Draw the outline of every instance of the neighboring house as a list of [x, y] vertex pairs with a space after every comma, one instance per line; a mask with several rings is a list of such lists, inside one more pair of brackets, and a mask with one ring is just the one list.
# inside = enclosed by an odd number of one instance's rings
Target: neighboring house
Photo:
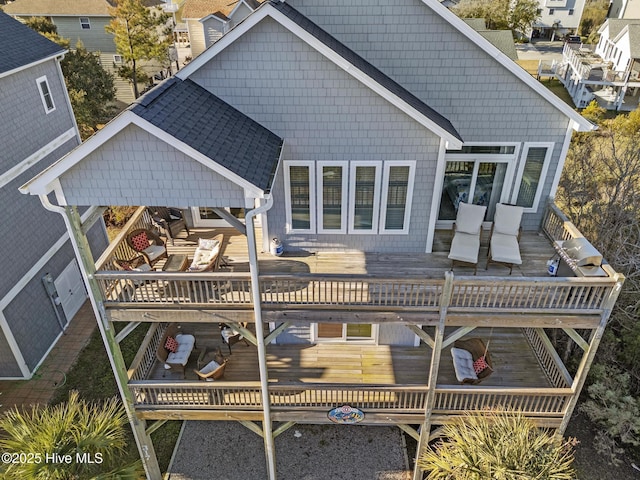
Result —
[[558, 39], [563, 37], [564, 35], [577, 33], [583, 11], [585, 6], [586, 0], [539, 0], [540, 7], [539, 10], [540, 16], [532, 28], [538, 31], [541, 38]]
[[[163, 419], [238, 420], [263, 437], [267, 460], [266, 472], [247, 472], [244, 477], [276, 478], [274, 437], [296, 423], [329, 423], [328, 412], [353, 414], [344, 420], [399, 426], [424, 446], [441, 426], [468, 412], [499, 405], [521, 409], [538, 424], [564, 433], [624, 278], [607, 265], [583, 269], [570, 260], [560, 278], [547, 277], [547, 260], [557, 253], [567, 258], [562, 241], [583, 236], [548, 199], [555, 194], [573, 132], [596, 128], [436, 0], [269, 0], [170, 79], [154, 89], [59, 162], [30, 181], [21, 191], [42, 197], [52, 195], [58, 205], [136, 205], [140, 209], [97, 263], [83, 253], [86, 241], [80, 228], [72, 228], [94, 307], [129, 413], [138, 417], [132, 426], [149, 478], [161, 478], [148, 430]], [[492, 266], [478, 271], [451, 266], [448, 256], [452, 228], [461, 201], [487, 206], [482, 241], [482, 268], [498, 202], [522, 206], [521, 267]], [[167, 247], [168, 261], [161, 260], [147, 273], [125, 270], [137, 253], [122, 240], [137, 228], [152, 228], [146, 205], [180, 206], [197, 224], [214, 212], [234, 228], [191, 228]], [[494, 373], [479, 386], [458, 384], [450, 354], [455, 340], [479, 336], [491, 345]], [[226, 324], [257, 348], [236, 344], [222, 379], [200, 383], [193, 371], [211, 360], [210, 352], [221, 346], [218, 323]], [[168, 359], [168, 322], [195, 336], [197, 350], [181, 350], [186, 369]], [[133, 364], [125, 364], [117, 342], [135, 327], [148, 331]], [[224, 255], [223, 272], [187, 272], [191, 257], [201, 257], [207, 247]], [[583, 354], [578, 367], [565, 366], [547, 334], [576, 343]], [[263, 252], [278, 251], [280, 241], [287, 253], [279, 259]], [[222, 245], [199, 241], [223, 234]], [[77, 214], [66, 209], [69, 225], [77, 225]], [[129, 244], [147, 245], [137, 231]]]
[[[18, 188], [35, 173], [47, 167], [81, 143], [67, 94], [59, 62], [66, 51], [59, 46], [0, 11], [0, 43], [13, 46], [0, 56], [0, 131], [2, 151], [0, 158], [0, 200], [4, 213], [0, 237], [0, 247], [6, 259], [0, 279], [0, 379], [29, 379], [86, 299], [86, 293], [64, 223], [58, 215], [45, 210], [37, 199], [20, 195]], [[99, 253], [108, 242], [102, 221], [88, 231], [92, 244]]]
[[518, 58], [512, 31], [508, 30], [491, 30], [487, 29], [485, 20], [481, 18], [465, 18], [464, 21], [466, 23], [488, 41], [497, 48], [509, 58], [514, 61], [518, 61]]
[[182, 10], [182, 19], [186, 24], [190, 45], [192, 59], [197, 56], [214, 43], [225, 33], [255, 10], [260, 4], [260, 0], [185, 0]]
[[640, 0], [612, 0], [610, 3], [607, 18], [616, 19], [640, 19]]
[[555, 67], [556, 74], [570, 94], [577, 108], [585, 108], [594, 98], [603, 107], [610, 110], [633, 111], [640, 103], [640, 20], [624, 20], [610, 18], [597, 30], [601, 38], [593, 51], [591, 46], [583, 45], [566, 44], [563, 51], [563, 62]]
[[[88, 51], [99, 53], [100, 62], [105, 69], [113, 73], [122, 62], [121, 56], [117, 54], [113, 36], [105, 31], [105, 28], [111, 20], [108, 9], [112, 5], [106, 0], [16, 0], [2, 7], [5, 13], [22, 20], [32, 17], [45, 17], [51, 20], [57, 28], [58, 33], [61, 37], [70, 39], [72, 49], [80, 41]], [[134, 99], [133, 92], [129, 81], [121, 78], [116, 75], [115, 84], [117, 91], [117, 99], [129, 105]]]

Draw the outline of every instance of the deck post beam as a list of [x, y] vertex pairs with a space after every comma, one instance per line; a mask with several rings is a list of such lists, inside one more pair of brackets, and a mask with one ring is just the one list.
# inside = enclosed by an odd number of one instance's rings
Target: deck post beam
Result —
[[474, 330], [477, 327], [469, 326], [467, 327], [463, 327], [459, 328], [447, 337], [443, 342], [442, 348], [445, 348], [452, 344], [459, 339], [463, 337], [468, 333]]
[[435, 344], [433, 340], [430, 335], [421, 328], [416, 325], [404, 325], [408, 328], [413, 332], [430, 347], [433, 349]]
[[116, 341], [119, 343], [141, 324], [141, 322], [129, 322], [116, 336]]
[[52, 205], [45, 196], [41, 196], [41, 201], [48, 210], [57, 212], [61, 214], [67, 227], [73, 248], [79, 261], [84, 280], [99, 328], [123, 403], [145, 471], [147, 478], [153, 480], [160, 480], [162, 476], [151, 438], [146, 431], [146, 421], [137, 417], [135, 413], [135, 403], [131, 391], [127, 385], [128, 379], [126, 365], [119, 344], [116, 339], [114, 327], [107, 314], [103, 304], [99, 286], [94, 277], [96, 268], [88, 241], [82, 230], [81, 219], [76, 206], [57, 207]]
[[562, 374], [567, 385], [571, 385], [573, 382], [573, 378], [567, 369], [563, 362], [543, 328], [535, 328], [534, 330], [539, 337], [542, 342], [544, 347], [550, 355], [551, 357]]
[[418, 441], [420, 440], [420, 433], [416, 431], [417, 430], [408, 425], [399, 423], [397, 426], [399, 429], [406, 433], [415, 440]]
[[262, 428], [254, 422], [253, 421], [245, 420], [237, 420], [239, 423], [256, 434], [263, 438], [264, 438], [264, 433]]
[[440, 308], [439, 321], [434, 334], [434, 346], [432, 350], [431, 363], [429, 377], [428, 390], [425, 401], [425, 413], [416, 450], [416, 455], [413, 476], [413, 480], [422, 480], [424, 474], [418, 464], [421, 453], [428, 444], [430, 436], [431, 422], [431, 416], [432, 414], [440, 362], [443, 343], [448, 306], [450, 305], [453, 290], [454, 280], [453, 272], [447, 271], [445, 274], [445, 279], [439, 304]]
[[625, 278], [623, 274], [617, 273], [613, 276], [617, 284], [611, 290], [603, 305], [603, 311], [601, 317], [599, 326], [591, 333], [589, 341], [589, 347], [583, 355], [574, 379], [572, 386], [573, 395], [568, 403], [561, 423], [557, 431], [558, 435], [563, 435], [567, 427], [573, 412], [577, 404], [580, 393], [586, 380], [587, 375], [591, 366], [613, 308], [621, 291]]
[[235, 229], [243, 235], [247, 236], [246, 230], [246, 226], [241, 222], [234, 216], [229, 212], [223, 208], [212, 208], [213, 211], [224, 220], [227, 222]]
[[283, 322], [277, 327], [269, 333], [270, 334], [265, 337], [265, 344], [269, 344], [270, 343], [290, 326], [290, 322]]
[[584, 340], [582, 336], [577, 333], [575, 329], [571, 328], [561, 328], [585, 353], [589, 347], [589, 343]]
[[293, 421], [289, 421], [284, 423], [277, 428], [273, 431], [273, 437], [275, 438], [286, 431], [290, 428], [297, 424], [297, 423]]
[[163, 425], [168, 421], [168, 419], [164, 419], [162, 420], [158, 420], [149, 426], [146, 430], [147, 435], [150, 435]]
[[257, 339], [252, 332], [245, 328], [237, 322], [224, 322], [228, 325], [234, 330], [242, 334], [244, 338], [245, 338], [251, 343], [255, 346], [257, 345]]
[[[246, 212], [245, 218], [251, 283], [251, 293], [255, 320], [256, 344], [258, 356], [263, 416], [262, 428], [267, 468], [267, 476], [269, 480], [276, 480], [276, 456], [274, 439], [272, 428], [271, 412], [266, 354], [266, 347], [264, 337], [264, 325], [263, 321], [257, 248], [254, 217], [267, 211], [273, 206], [273, 197], [269, 195], [265, 204]], [[250, 199], [246, 199], [248, 204]]]

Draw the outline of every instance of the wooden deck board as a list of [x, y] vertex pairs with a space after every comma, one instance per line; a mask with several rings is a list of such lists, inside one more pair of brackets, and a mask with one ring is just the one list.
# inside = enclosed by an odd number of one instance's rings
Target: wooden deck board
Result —
[[[427, 346], [414, 347], [384, 346], [332, 343], [313, 345], [267, 345], [267, 363], [270, 382], [284, 382], [407, 385], [423, 385], [427, 383], [431, 352]], [[479, 337], [488, 343], [496, 371], [481, 384], [485, 386], [551, 387], [520, 329], [502, 329], [498, 330], [478, 329], [467, 335]], [[205, 362], [213, 358], [213, 353], [219, 346], [229, 359], [223, 380], [231, 382], [259, 382], [257, 350], [253, 345], [247, 347], [242, 343], [235, 344], [229, 357], [226, 345], [222, 346], [216, 327], [200, 324], [191, 324], [188, 329], [196, 336], [198, 351], [192, 354], [186, 369], [186, 380], [197, 380], [194, 372], [199, 353], [206, 347]], [[450, 352], [450, 346], [443, 350], [438, 385], [457, 385]], [[167, 370], [157, 361], [149, 376], [149, 380], [180, 381], [180, 375]]]

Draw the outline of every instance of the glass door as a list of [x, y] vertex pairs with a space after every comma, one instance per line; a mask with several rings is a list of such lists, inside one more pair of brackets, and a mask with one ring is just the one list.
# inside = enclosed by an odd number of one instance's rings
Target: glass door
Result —
[[370, 343], [375, 341], [376, 329], [374, 325], [370, 324], [351, 324], [329, 323], [318, 323], [316, 326], [316, 340], [319, 342], [342, 342], [357, 341]]
[[[211, 207], [192, 207], [193, 222], [195, 227], [230, 227], [229, 223], [216, 214]], [[224, 208], [236, 218], [243, 221], [245, 212], [243, 208]]]

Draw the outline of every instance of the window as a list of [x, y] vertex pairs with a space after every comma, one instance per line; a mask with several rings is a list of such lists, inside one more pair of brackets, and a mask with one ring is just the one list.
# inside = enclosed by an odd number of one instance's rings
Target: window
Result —
[[349, 233], [369, 234], [374, 234], [378, 232], [378, 223], [380, 199], [380, 190], [382, 170], [381, 167], [381, 162], [352, 162], [350, 171], [349, 224]]
[[347, 162], [319, 162], [318, 165], [318, 214], [318, 233], [346, 233], [347, 181]]
[[370, 162], [364, 161], [344, 162], [323, 162], [293, 161], [285, 162], [284, 169], [287, 231], [293, 233], [309, 233], [404, 234], [408, 233], [414, 180], [415, 162]]
[[382, 225], [379, 233], [408, 233], [409, 222], [414, 176], [415, 163], [387, 162], [384, 167], [383, 178], [383, 186], [381, 208], [382, 206]]
[[119, 65], [123, 63], [122, 56], [120, 55], [114, 55], [113, 58], [114, 64], [118, 64]]
[[91, 27], [89, 18], [85, 17], [80, 17], [79, 22], [80, 20], [81, 29], [85, 30], [87, 29], [91, 29]]
[[47, 114], [55, 110], [55, 106], [48, 83], [46, 75], [42, 77], [39, 77], [36, 81], [40, 92], [41, 98], [45, 111]]
[[287, 219], [287, 224], [290, 231], [295, 232], [300, 232], [315, 233], [315, 212], [312, 206], [312, 202], [315, 198], [315, 175], [313, 162], [288, 162], [285, 166], [285, 179]]
[[574, 13], [574, 9], [569, 9], [568, 14], [569, 15], [573, 15]]
[[518, 186], [511, 201], [531, 212], [537, 211], [538, 206], [541, 195], [553, 148], [553, 143], [527, 143], [524, 147], [517, 179], [516, 184]]
[[549, 8], [549, 15], [553, 15], [554, 14], [554, 10], [553, 8]]

